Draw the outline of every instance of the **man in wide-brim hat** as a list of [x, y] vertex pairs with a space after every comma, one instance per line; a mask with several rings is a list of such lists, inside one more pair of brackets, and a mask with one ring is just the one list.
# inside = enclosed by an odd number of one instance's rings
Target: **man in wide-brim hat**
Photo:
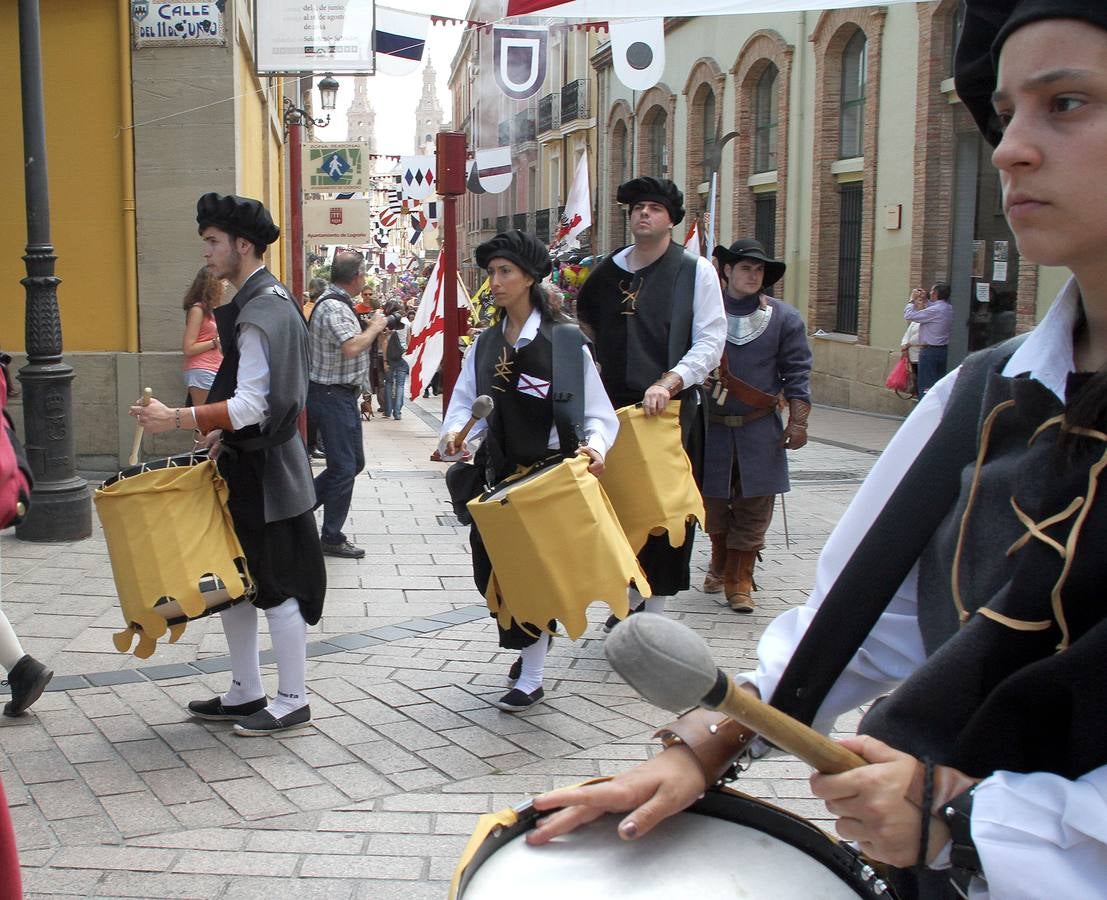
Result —
[[[711, 393], [702, 490], [713, 554], [703, 588], [707, 593], [725, 592], [728, 604], [735, 612], [753, 612], [753, 574], [773, 513], [775, 495], [790, 490], [786, 449], [796, 450], [806, 444], [806, 428], [810, 407], [810, 379], [812, 356], [803, 319], [794, 307], [767, 294], [764, 289], [784, 276], [786, 264], [769, 256], [759, 241], [747, 237], [713, 251], [724, 287], [724, 303], [727, 315], [727, 340]], [[781, 398], [789, 409], [787, 426], [780, 415]]]
[[[672, 181], [645, 175], [622, 184], [617, 191], [618, 202], [626, 206], [634, 243], [609, 255], [594, 268], [578, 293], [576, 308], [580, 321], [591, 331], [605, 389], [616, 409], [640, 403], [647, 416], [660, 414], [671, 401], [678, 398], [684, 446], [698, 481], [701, 471], [706, 428], [703, 381], [719, 359], [725, 338], [725, 321], [718, 279], [710, 261], [692, 254], [671, 237], [671, 229], [684, 218], [683, 194]], [[632, 593], [631, 608], [663, 613], [667, 598], [690, 586], [690, 562], [694, 531], [689, 524], [681, 547], [673, 548], [667, 535], [650, 536], [638, 556], [654, 594], [646, 601]], [[610, 618], [604, 628], [609, 631], [618, 620]]]

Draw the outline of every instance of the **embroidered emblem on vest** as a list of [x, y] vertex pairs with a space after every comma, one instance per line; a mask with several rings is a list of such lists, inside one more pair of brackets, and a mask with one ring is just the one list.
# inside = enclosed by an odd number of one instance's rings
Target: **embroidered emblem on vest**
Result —
[[510, 383], [513, 372], [513, 366], [514, 360], [510, 358], [509, 351], [506, 347], [501, 350], [501, 354], [495, 366], [495, 382], [503, 381], [503, 386], [497, 382], [492, 385], [493, 389], [498, 390], [502, 392], [506, 390]]
[[622, 310], [623, 315], [636, 315], [636, 307], [637, 297], [644, 284], [644, 279], [635, 274], [629, 281], [624, 279], [619, 285], [619, 290], [623, 293]]

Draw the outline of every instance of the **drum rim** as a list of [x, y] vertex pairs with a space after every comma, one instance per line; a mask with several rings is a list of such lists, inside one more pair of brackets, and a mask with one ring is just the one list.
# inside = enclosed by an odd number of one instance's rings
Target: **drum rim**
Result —
[[202, 464], [211, 460], [207, 447], [198, 447], [191, 451], [172, 455], [142, 462], [133, 466], [128, 466], [120, 470], [115, 474], [101, 483], [99, 490], [103, 490], [128, 478], [132, 478], [150, 471], [158, 471], [169, 468], [183, 468]]
[[[827, 868], [862, 898], [879, 897], [896, 900], [896, 895], [888, 884], [879, 892], [871, 887], [881, 878], [871, 870], [871, 864], [851, 848], [806, 820], [782, 808], [731, 789], [712, 788], [682, 812], [706, 816], [753, 828], [802, 852]], [[511, 826], [498, 826], [476, 850], [459, 880], [457, 898], [463, 900], [465, 890], [472, 878], [490, 856], [507, 843], [533, 829], [542, 815], [528, 802], [517, 810], [518, 820]], [[739, 820], [733, 813], [741, 809], [745, 816]], [[860, 872], [869, 866], [870, 877], [866, 878]]]
[[477, 499], [479, 503], [502, 501], [503, 497], [494, 496], [500, 491], [514, 484], [530, 480], [555, 468], [563, 462], [573, 458], [561, 456], [559, 452], [556, 454], [538, 461], [522, 473], [515, 472], [507, 476], [480, 494]]

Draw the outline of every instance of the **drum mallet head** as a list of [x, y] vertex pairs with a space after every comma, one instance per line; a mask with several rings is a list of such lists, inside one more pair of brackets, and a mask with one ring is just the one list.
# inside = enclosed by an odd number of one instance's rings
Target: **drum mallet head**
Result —
[[494, 407], [494, 401], [490, 396], [482, 394], [476, 397], [473, 402], [471, 409], [471, 416], [457, 437], [457, 444], [460, 447], [467, 437], [470, 431], [475, 425], [479, 421], [490, 415]]
[[605, 641], [605, 655], [615, 671], [649, 702], [676, 713], [697, 706], [717, 709], [757, 732], [776, 745], [806, 761], [820, 772], [829, 773], [841, 772], [865, 764], [865, 760], [796, 720], [756, 698], [752, 693], [740, 688], [717, 666], [705, 641], [690, 628], [666, 616], [643, 612], [631, 616], [615, 628]]

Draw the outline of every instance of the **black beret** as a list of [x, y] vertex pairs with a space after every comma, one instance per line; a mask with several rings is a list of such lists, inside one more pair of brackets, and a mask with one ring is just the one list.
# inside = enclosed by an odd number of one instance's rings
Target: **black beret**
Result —
[[672, 181], [648, 176], [643, 176], [624, 183], [617, 190], [617, 202], [632, 208], [635, 204], [646, 201], [654, 201], [666, 207], [673, 225], [679, 224], [684, 218], [683, 194]]
[[255, 199], [209, 192], [200, 197], [197, 203], [197, 221], [200, 232], [211, 225], [236, 237], [241, 237], [253, 242], [260, 252], [278, 239], [280, 232], [264, 205]]
[[547, 246], [535, 236], [517, 229], [499, 234], [477, 247], [474, 255], [479, 268], [486, 269], [490, 261], [495, 258], [504, 258], [517, 265], [538, 282], [544, 279], [553, 270]]
[[995, 147], [1002, 137], [992, 104], [992, 96], [996, 88], [999, 57], [1003, 44], [1013, 32], [1030, 23], [1050, 19], [1074, 19], [1107, 28], [1107, 5], [1100, 0], [967, 0], [963, 30], [955, 56], [954, 73], [957, 94], [968, 109], [986, 140]]

